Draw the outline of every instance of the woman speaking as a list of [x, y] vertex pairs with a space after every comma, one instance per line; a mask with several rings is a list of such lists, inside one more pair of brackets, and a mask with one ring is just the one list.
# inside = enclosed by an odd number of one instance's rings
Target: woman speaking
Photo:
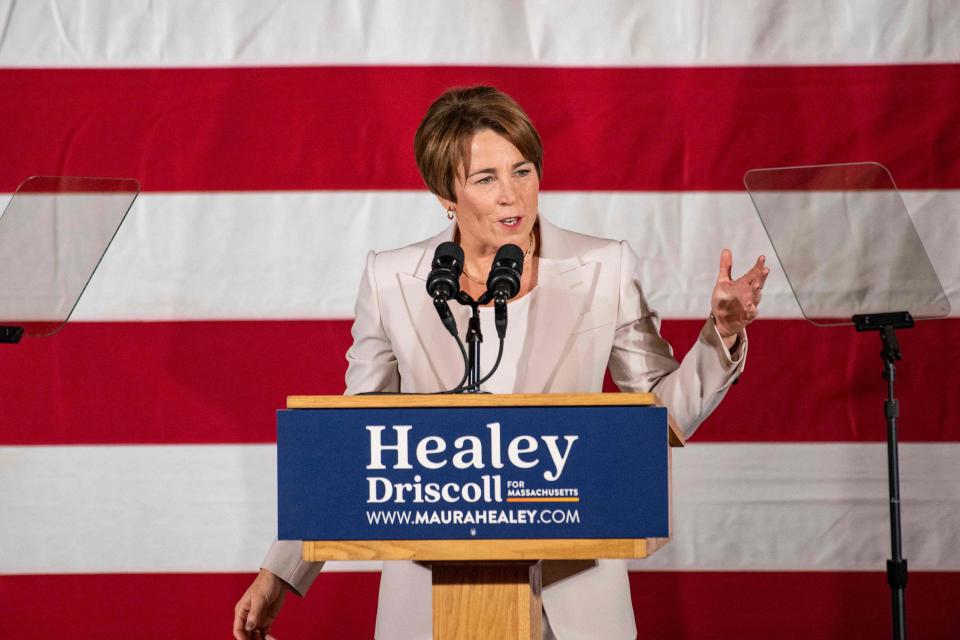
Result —
[[[731, 278], [732, 253], [723, 250], [709, 315], [695, 343], [680, 364], [673, 358], [671, 346], [660, 336], [658, 317], [646, 302], [639, 276], [639, 258], [626, 242], [583, 235], [556, 227], [539, 213], [538, 197], [542, 166], [541, 140], [531, 121], [515, 101], [495, 88], [479, 86], [445, 91], [429, 108], [415, 135], [415, 158], [427, 187], [435, 194], [452, 224], [439, 235], [406, 247], [368, 255], [357, 299], [346, 378], [347, 395], [373, 391], [429, 393], [454, 388], [464, 373], [460, 351], [439, 318], [424, 285], [437, 247], [445, 241], [457, 242], [465, 254], [459, 287], [476, 300], [485, 292], [487, 277], [498, 249], [509, 242], [523, 250], [523, 269], [519, 292], [509, 303], [509, 322], [500, 366], [482, 389], [497, 393], [567, 393], [600, 391], [606, 369], [623, 392], [655, 392], [688, 437], [711, 412], [743, 368], [747, 347], [745, 328], [755, 317], [768, 271], [761, 256], [743, 278]], [[625, 560], [601, 560], [588, 565], [557, 563], [543, 569], [544, 638], [636, 638]], [[273, 544], [258, 576], [235, 607], [234, 634], [237, 639], [266, 638], [287, 590], [304, 595], [323, 564], [303, 562], [299, 541], [280, 541]], [[382, 640], [431, 638], [431, 571], [411, 562], [384, 562], [375, 636]], [[480, 309], [483, 333], [494, 336], [492, 307]], [[455, 315], [462, 334], [468, 309], [457, 306]], [[487, 372], [493, 364], [493, 349], [486, 350], [482, 369]]]

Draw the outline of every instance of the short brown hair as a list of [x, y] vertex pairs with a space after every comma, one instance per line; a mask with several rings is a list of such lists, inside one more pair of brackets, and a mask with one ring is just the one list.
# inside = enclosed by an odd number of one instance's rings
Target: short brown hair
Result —
[[542, 178], [542, 146], [540, 137], [526, 113], [509, 95], [489, 86], [473, 86], [449, 89], [432, 103], [417, 130], [414, 141], [415, 158], [422, 177], [431, 192], [450, 201], [456, 202], [454, 186], [457, 170], [462, 165], [466, 171], [468, 160], [467, 145], [474, 134], [487, 128], [509, 140], [521, 153], [524, 158], [535, 165], [538, 176]]

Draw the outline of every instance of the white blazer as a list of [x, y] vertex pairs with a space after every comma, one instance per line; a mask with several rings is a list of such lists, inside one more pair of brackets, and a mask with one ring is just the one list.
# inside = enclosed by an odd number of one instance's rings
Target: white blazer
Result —
[[[647, 305], [639, 278], [639, 259], [627, 243], [573, 233], [550, 224], [541, 214], [537, 295], [532, 299], [522, 362], [527, 364], [517, 375], [514, 392], [533, 393], [600, 392], [606, 368], [622, 391], [654, 391], [687, 436], [711, 413], [744, 366], [747, 345], [744, 333], [733, 357], [725, 348], [712, 320], [708, 320], [681, 364], [673, 358], [671, 346], [659, 335], [659, 318]], [[453, 387], [463, 375], [462, 355], [439, 319], [424, 286], [436, 246], [454, 235], [454, 225], [439, 235], [407, 247], [368, 255], [355, 309], [353, 344], [348, 352], [347, 395], [368, 391], [435, 392]], [[561, 640], [636, 638], [636, 632], [625, 560], [603, 560], [596, 562], [544, 562], [542, 602], [555, 637]], [[431, 577], [428, 569], [410, 562], [385, 562], [381, 582], [375, 638], [382, 640], [430, 639], [431, 635]], [[323, 564], [301, 561], [299, 541], [280, 541], [273, 544], [262, 566], [285, 580], [299, 593], [305, 593]], [[469, 310], [458, 305], [451, 305], [460, 327], [465, 327]]]

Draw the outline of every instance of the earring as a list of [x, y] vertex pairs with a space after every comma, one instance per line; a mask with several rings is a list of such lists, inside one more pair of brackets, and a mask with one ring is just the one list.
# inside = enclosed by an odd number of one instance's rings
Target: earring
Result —
[[453, 220], [455, 216], [455, 210], [453, 207], [449, 207], [446, 212], [448, 221], [449, 220]]

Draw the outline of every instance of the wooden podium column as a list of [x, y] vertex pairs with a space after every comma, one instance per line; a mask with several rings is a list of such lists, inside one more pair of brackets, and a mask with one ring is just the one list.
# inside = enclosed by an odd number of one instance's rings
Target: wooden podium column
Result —
[[432, 564], [433, 632], [436, 640], [472, 640], [479, 639], [540, 640], [542, 635], [541, 566], [540, 561], [515, 561], [511, 562], [441, 562]]

